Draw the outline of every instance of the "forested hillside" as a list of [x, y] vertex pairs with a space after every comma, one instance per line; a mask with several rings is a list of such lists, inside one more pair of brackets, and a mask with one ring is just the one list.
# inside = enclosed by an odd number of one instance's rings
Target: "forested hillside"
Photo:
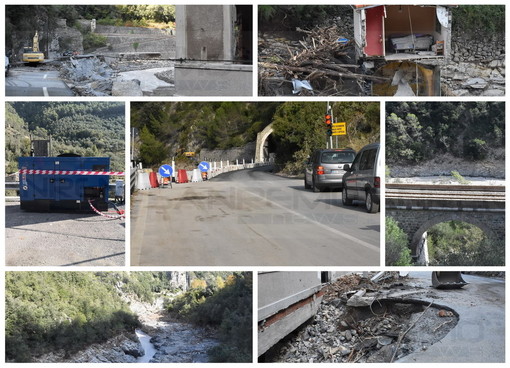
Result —
[[111, 284], [102, 282], [97, 274], [82, 272], [8, 272], [6, 276], [6, 355], [8, 360], [23, 361], [30, 361], [32, 357], [57, 349], [65, 349], [70, 354], [92, 343], [103, 341], [125, 330], [132, 330], [139, 325], [137, 318], [129, 309], [127, 305], [120, 297]]
[[[147, 166], [156, 166], [173, 156], [177, 157], [188, 151], [199, 152], [202, 148], [215, 149], [224, 149], [243, 146], [256, 140], [257, 133], [269, 124], [274, 123], [274, 140], [277, 147], [276, 158], [279, 167], [290, 172], [299, 172], [306, 157], [316, 148], [326, 148], [326, 131], [324, 121], [326, 102], [182, 102], [172, 103], [150, 102], [134, 102], [131, 108], [131, 125], [139, 129], [139, 159]], [[357, 149], [369, 143], [379, 140], [379, 104], [372, 102], [337, 102], [332, 104], [333, 112], [337, 120], [347, 122], [347, 136], [339, 138], [339, 147], [347, 146]]]
[[183, 102], [169, 103], [153, 102], [141, 103], [134, 102], [131, 106], [131, 122], [132, 126], [139, 129], [141, 142], [140, 151], [140, 159], [147, 166], [158, 165], [169, 157], [182, 155], [185, 151], [200, 151], [201, 148], [222, 149], [241, 146], [256, 139], [256, 134], [271, 122], [272, 115], [279, 103], [219, 102]]
[[120, 171], [124, 170], [125, 146], [125, 108], [123, 103], [113, 102], [10, 102], [6, 104], [5, 125], [6, 159], [6, 174], [17, 172], [17, 157], [26, 156], [30, 154], [30, 139], [48, 139], [51, 135], [52, 143], [52, 154], [56, 155], [69, 152], [90, 157], [111, 157], [111, 169]]
[[65, 5], [14, 5], [6, 7], [5, 29], [6, 33], [6, 50], [16, 49], [23, 45], [27, 46], [31, 41], [35, 31], [43, 28], [45, 32], [40, 34], [40, 46], [43, 51], [47, 51], [48, 43], [48, 34], [53, 33], [56, 28], [58, 19], [66, 19], [67, 27], [75, 27], [84, 34], [85, 41], [91, 34], [78, 25], [76, 21], [80, 19], [96, 19], [99, 24], [126, 26], [148, 26], [154, 23], [167, 23], [175, 21], [175, 5], [69, 5]]
[[504, 148], [505, 138], [505, 104], [498, 102], [402, 102], [396, 103], [386, 103], [386, 165], [419, 163], [445, 154], [449, 154], [470, 161], [479, 161], [494, 157]]
[[[327, 137], [324, 117], [326, 108], [326, 102], [287, 102], [280, 105], [273, 117], [274, 136], [277, 143], [276, 158], [277, 163], [283, 171], [294, 174], [303, 172], [304, 164], [307, 158], [315, 149], [326, 148]], [[331, 104], [334, 120], [338, 122], [346, 122], [347, 134], [333, 138], [334, 147], [344, 148], [349, 147], [357, 151], [367, 144], [376, 142], [380, 140], [380, 117], [379, 102], [336, 102]], [[338, 138], [338, 146], [336, 144]]]

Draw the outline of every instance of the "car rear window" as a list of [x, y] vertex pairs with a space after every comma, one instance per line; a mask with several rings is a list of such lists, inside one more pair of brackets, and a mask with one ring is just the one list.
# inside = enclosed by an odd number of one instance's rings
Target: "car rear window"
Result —
[[340, 151], [338, 152], [323, 152], [321, 158], [321, 162], [324, 163], [336, 164], [339, 163], [351, 163], [354, 159], [355, 155], [354, 152], [345, 151], [345, 152]]

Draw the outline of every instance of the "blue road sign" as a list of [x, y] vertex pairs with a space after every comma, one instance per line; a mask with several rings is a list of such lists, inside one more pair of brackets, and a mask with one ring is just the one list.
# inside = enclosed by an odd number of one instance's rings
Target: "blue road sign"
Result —
[[160, 166], [159, 170], [159, 174], [163, 177], [169, 177], [171, 176], [173, 172], [173, 168], [169, 165], [165, 164], [161, 166]]
[[205, 172], [209, 171], [210, 167], [210, 166], [209, 162], [208, 162], [202, 161], [204, 162], [200, 162], [200, 165], [199, 163], [198, 167], [201, 172]]

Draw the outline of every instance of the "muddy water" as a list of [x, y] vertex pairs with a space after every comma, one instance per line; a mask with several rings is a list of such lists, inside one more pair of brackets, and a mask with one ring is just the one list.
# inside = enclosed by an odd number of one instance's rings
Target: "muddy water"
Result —
[[137, 357], [137, 362], [142, 363], [146, 363], [150, 361], [153, 357], [157, 351], [154, 347], [154, 345], [150, 342], [151, 336], [148, 335], [142, 331], [136, 328], [135, 332], [144, 350], [144, 355], [138, 358]]

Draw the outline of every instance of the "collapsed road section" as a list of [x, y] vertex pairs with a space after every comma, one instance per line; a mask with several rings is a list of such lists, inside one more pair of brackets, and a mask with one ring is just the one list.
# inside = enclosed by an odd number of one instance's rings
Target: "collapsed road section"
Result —
[[[410, 362], [504, 362], [504, 279], [504, 274], [492, 275], [463, 275], [459, 272], [415, 272], [404, 275], [397, 272], [363, 273], [350, 273], [341, 275], [337, 272], [274, 272], [259, 276], [259, 362], [323, 362], [327, 363]], [[308, 285], [314, 277], [316, 282], [314, 292], [306, 294], [303, 290], [290, 293], [289, 286]], [[288, 334], [279, 336], [275, 326], [281, 331], [293, 324], [301, 325]], [[285, 277], [286, 288], [282, 288], [268, 283]], [[270, 315], [264, 314], [271, 306], [279, 310]], [[285, 307], [284, 300], [292, 301]], [[275, 293], [287, 290], [289, 293]]]

